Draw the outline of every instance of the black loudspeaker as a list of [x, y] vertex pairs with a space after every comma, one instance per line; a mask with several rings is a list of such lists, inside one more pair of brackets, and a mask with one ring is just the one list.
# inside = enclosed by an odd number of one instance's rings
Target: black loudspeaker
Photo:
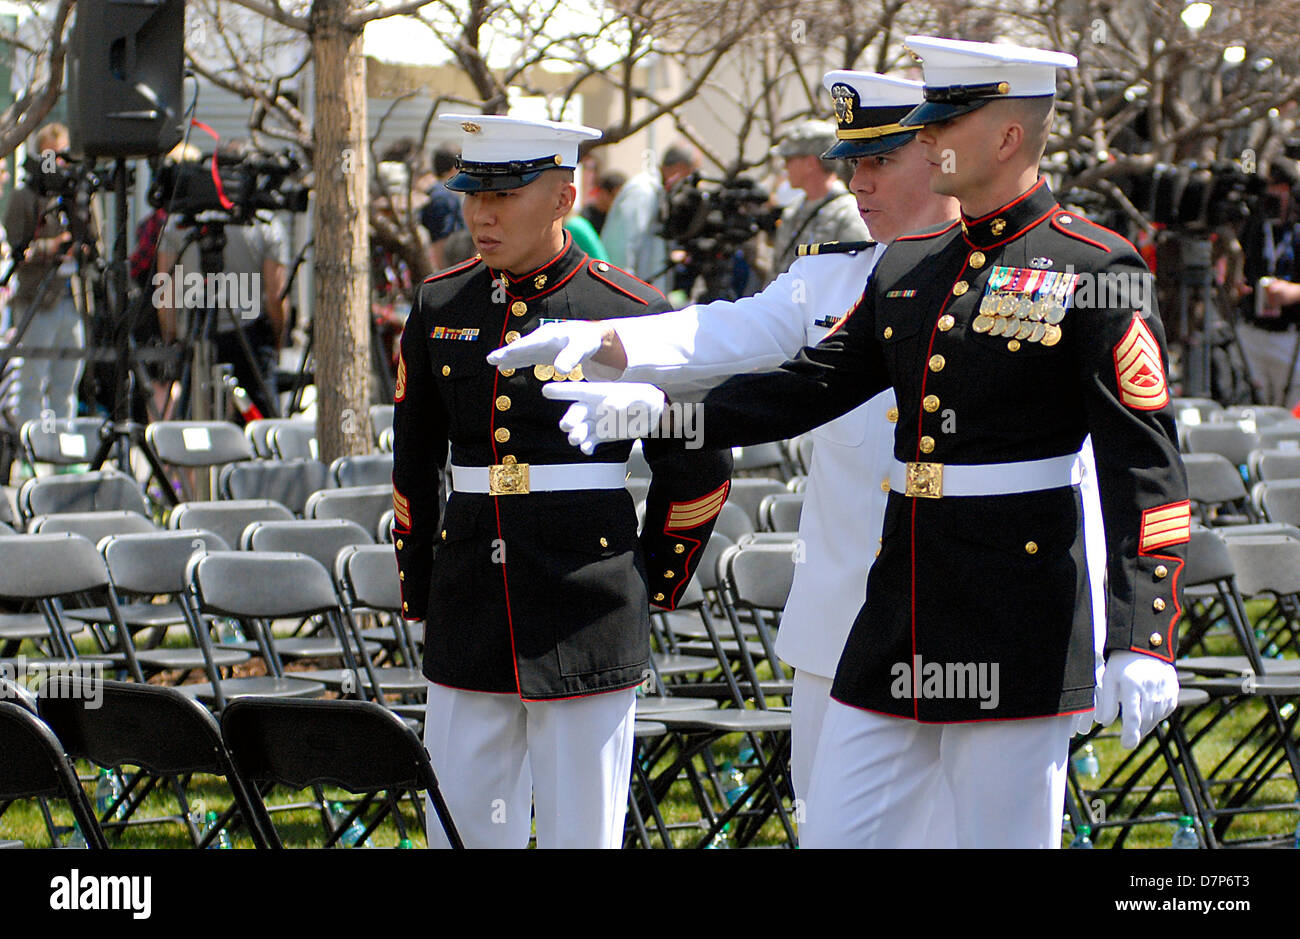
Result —
[[79, 0], [67, 64], [68, 114], [71, 149], [77, 155], [92, 158], [102, 156], [116, 157], [151, 156], [166, 153], [183, 138], [182, 93], [184, 65], [184, 0]]

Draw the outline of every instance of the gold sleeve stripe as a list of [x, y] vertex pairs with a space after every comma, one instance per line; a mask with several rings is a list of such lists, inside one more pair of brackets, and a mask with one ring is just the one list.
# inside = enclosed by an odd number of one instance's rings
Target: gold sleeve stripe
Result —
[[411, 524], [409, 501], [394, 487], [393, 494], [393, 503], [395, 520], [404, 527], [409, 528]]
[[1184, 502], [1143, 511], [1139, 550], [1144, 553], [1160, 547], [1188, 542], [1190, 535], [1190, 502]]
[[695, 528], [716, 517], [726, 500], [729, 489], [729, 480], [712, 492], [698, 499], [683, 503], [672, 503], [664, 530], [673, 530]]

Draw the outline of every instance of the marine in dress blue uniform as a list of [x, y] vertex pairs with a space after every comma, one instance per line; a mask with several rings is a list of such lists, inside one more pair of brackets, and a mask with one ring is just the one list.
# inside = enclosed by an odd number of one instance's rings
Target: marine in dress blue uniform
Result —
[[[406, 618], [425, 621], [423, 672], [431, 683], [425, 736], [448, 803], [468, 846], [525, 846], [529, 836], [529, 794], [535, 795], [539, 846], [617, 846], [621, 837], [630, 765], [635, 688], [649, 673], [649, 605], [671, 610], [689, 581], [729, 487], [730, 455], [646, 442], [645, 451], [653, 473], [643, 534], [638, 535], [634, 503], [624, 484], [629, 444], [617, 444], [578, 461], [556, 424], [565, 407], [540, 396], [542, 384], [557, 380], [582, 381], [581, 368], [561, 376], [542, 368], [500, 373], [484, 362], [485, 349], [510, 342], [544, 322], [647, 314], [667, 309], [659, 291], [577, 248], [566, 231], [558, 254], [532, 271], [495, 270], [479, 257], [428, 278], [419, 289], [401, 341], [394, 414], [394, 535]], [[464, 135], [461, 170], [448, 187], [477, 193], [526, 187], [545, 172], [576, 167], [578, 141], [597, 133], [571, 125], [482, 116], [454, 116]], [[440, 520], [440, 470], [449, 459], [446, 508]]]

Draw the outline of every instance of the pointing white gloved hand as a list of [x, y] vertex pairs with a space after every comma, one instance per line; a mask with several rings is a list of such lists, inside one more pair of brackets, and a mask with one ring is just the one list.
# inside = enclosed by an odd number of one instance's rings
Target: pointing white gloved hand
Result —
[[542, 394], [547, 398], [574, 402], [560, 421], [559, 428], [567, 433], [569, 442], [590, 456], [598, 444], [609, 441], [652, 435], [658, 427], [666, 402], [665, 394], [657, 387], [645, 383], [593, 382], [555, 382], [543, 385]]
[[1174, 710], [1177, 704], [1179, 685], [1174, 666], [1153, 657], [1129, 651], [1115, 651], [1108, 656], [1097, 698], [1096, 722], [1104, 726], [1110, 725], [1123, 710], [1121, 742], [1125, 748], [1134, 749], [1142, 738]]
[[515, 341], [488, 354], [487, 361], [500, 369], [514, 369], [535, 365], [552, 365], [558, 372], [567, 373], [581, 365], [588, 378], [615, 378], [621, 372], [589, 361], [601, 348], [606, 328], [600, 322], [573, 320], [559, 323], [547, 323]]

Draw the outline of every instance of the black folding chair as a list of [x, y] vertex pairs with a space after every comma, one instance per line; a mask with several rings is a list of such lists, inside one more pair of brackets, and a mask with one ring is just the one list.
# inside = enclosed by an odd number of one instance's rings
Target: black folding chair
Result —
[[[127, 825], [170, 823], [184, 825], [196, 848], [208, 848], [238, 813], [256, 847], [267, 847], [267, 840], [257, 822], [259, 816], [226, 751], [215, 719], [201, 704], [175, 689], [143, 684], [105, 681], [85, 690], [74, 676], [58, 675], [44, 684], [39, 700], [40, 716], [52, 727], [71, 757], [87, 760], [116, 772], [128, 765], [144, 771], [125, 775], [127, 781], [120, 798], [104, 808], [103, 829], [120, 831]], [[226, 779], [235, 802], [205, 833], [195, 825], [192, 807], [181, 778], [201, 772]], [[179, 815], [140, 821], [132, 818], [152, 789], [164, 778], [168, 779], [178, 800]]]
[[[358, 844], [364, 843], [390, 812], [401, 833], [404, 827], [394, 792], [426, 792], [453, 848], [464, 847], [438, 785], [437, 779], [419, 737], [396, 715], [373, 702], [332, 700], [322, 701], [246, 698], [233, 702], [221, 716], [222, 734], [239, 774], [250, 783], [276, 783], [298, 790], [311, 786], [334, 785], [367, 797], [336, 827], [329, 825], [328, 815], [322, 808], [322, 818], [330, 832], [324, 846], [335, 846], [343, 830], [367, 810], [378, 792], [388, 792], [386, 803], [366, 825]], [[271, 847], [284, 847], [254, 784], [248, 787]], [[418, 820], [424, 817], [421, 803], [416, 799]]]
[[[27, 707], [15, 703], [7, 697], [0, 701], [0, 780], [0, 818], [16, 799], [60, 799], [68, 802], [77, 826], [89, 848], [105, 850], [108, 846], [89, 800], [79, 782], [71, 759], [52, 730]], [[53, 847], [59, 847], [52, 820], [42, 804]]]

